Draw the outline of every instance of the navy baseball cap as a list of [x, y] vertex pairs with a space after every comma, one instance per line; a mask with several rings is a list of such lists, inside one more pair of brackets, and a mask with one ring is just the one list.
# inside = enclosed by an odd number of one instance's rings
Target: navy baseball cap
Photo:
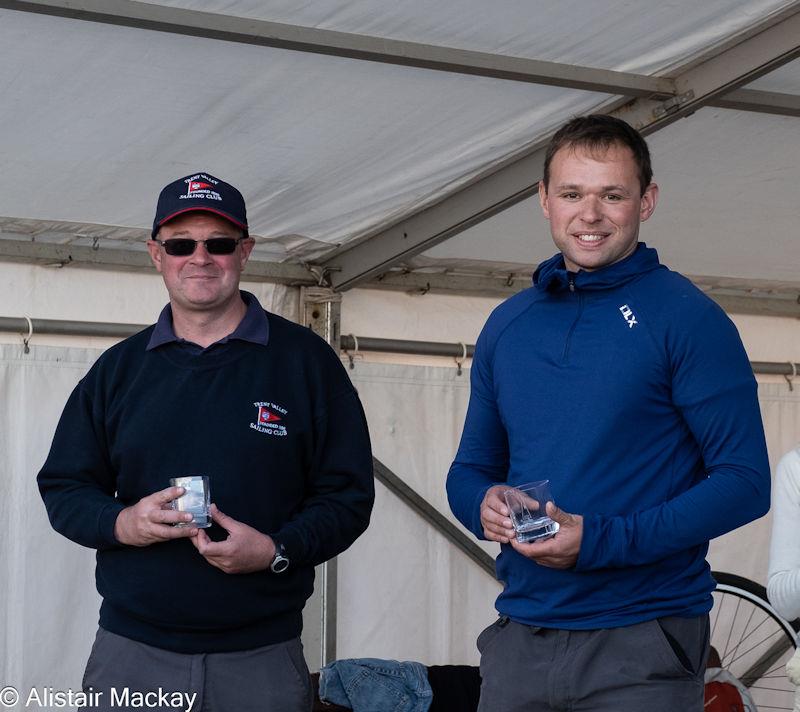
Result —
[[175, 181], [164, 187], [159, 196], [151, 236], [154, 240], [160, 227], [168, 221], [182, 214], [192, 211], [205, 211], [219, 215], [243, 230], [244, 237], [248, 237], [248, 228], [245, 203], [243, 196], [235, 187], [207, 173], [195, 173]]

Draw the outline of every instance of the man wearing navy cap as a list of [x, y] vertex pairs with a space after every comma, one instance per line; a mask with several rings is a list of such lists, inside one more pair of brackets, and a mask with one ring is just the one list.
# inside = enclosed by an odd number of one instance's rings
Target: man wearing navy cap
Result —
[[[244, 198], [236, 188], [207, 173], [197, 173], [170, 183], [160, 194], [148, 249], [170, 295], [157, 323], [106, 351], [74, 390], [66, 406], [38, 482], [53, 528], [71, 540], [97, 550], [96, 583], [103, 600], [98, 631], [82, 684], [90, 709], [270, 710], [292, 712], [311, 709], [312, 694], [300, 639], [303, 606], [313, 589], [313, 567], [345, 550], [366, 529], [374, 496], [369, 438], [361, 404], [335, 352], [311, 331], [263, 310], [253, 294], [239, 290], [240, 276], [255, 243], [249, 235]], [[213, 527], [207, 531], [191, 525], [192, 515], [170, 508], [185, 490], [168, 486], [171, 477], [207, 475], [211, 482]]]

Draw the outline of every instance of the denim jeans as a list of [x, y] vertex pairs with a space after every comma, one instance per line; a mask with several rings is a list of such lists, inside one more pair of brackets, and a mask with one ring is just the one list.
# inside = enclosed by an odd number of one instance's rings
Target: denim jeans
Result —
[[351, 708], [355, 712], [427, 712], [431, 704], [432, 694], [425, 666], [417, 662], [402, 662], [369, 658], [336, 660], [320, 670], [319, 696], [322, 700]]

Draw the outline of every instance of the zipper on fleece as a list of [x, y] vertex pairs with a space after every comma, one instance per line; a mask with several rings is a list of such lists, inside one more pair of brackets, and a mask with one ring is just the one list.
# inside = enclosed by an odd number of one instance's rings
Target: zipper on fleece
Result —
[[576, 290], [573, 277], [569, 277], [569, 289], [570, 293], [577, 293], [578, 299], [578, 311], [568, 332], [566, 337], [564, 349], [562, 356], [562, 363], [566, 363], [568, 359], [572, 336], [577, 325], [581, 318], [584, 305], [583, 302], [583, 296], [581, 292]]

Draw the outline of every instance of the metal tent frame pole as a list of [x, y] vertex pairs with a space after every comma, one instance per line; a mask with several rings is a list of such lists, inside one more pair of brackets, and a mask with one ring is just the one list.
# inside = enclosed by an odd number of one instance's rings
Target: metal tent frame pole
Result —
[[374, 476], [396, 496], [471, 559], [475, 563], [493, 578], [496, 578], [494, 558], [475, 543], [402, 479], [379, 460], [373, 456]]
[[46, 319], [31, 318], [29, 323], [26, 317], [0, 317], [0, 331], [26, 334], [30, 331], [34, 334], [123, 338], [130, 336], [144, 329], [148, 325], [117, 323]]
[[[147, 327], [147, 325], [103, 322], [91, 322], [74, 320], [30, 319], [30, 325], [26, 317], [0, 317], [0, 332], [12, 332], [25, 336], [30, 331], [32, 335], [38, 334], [122, 338], [130, 336]], [[371, 352], [462, 358], [471, 358], [474, 353], [474, 344], [423, 341], [366, 337], [342, 334], [340, 338], [340, 349], [348, 353]], [[750, 361], [754, 374], [769, 375], [796, 376], [800, 374], [800, 363], [780, 362]]]
[[[461, 358], [466, 348], [466, 356], [470, 358], [474, 355], [475, 346], [471, 344], [404, 340], [375, 338], [349, 335], [342, 335], [340, 340], [341, 350], [350, 353], [357, 353], [362, 351]], [[755, 374], [794, 376], [800, 375], [800, 363], [751, 361], [751, 366]]]

